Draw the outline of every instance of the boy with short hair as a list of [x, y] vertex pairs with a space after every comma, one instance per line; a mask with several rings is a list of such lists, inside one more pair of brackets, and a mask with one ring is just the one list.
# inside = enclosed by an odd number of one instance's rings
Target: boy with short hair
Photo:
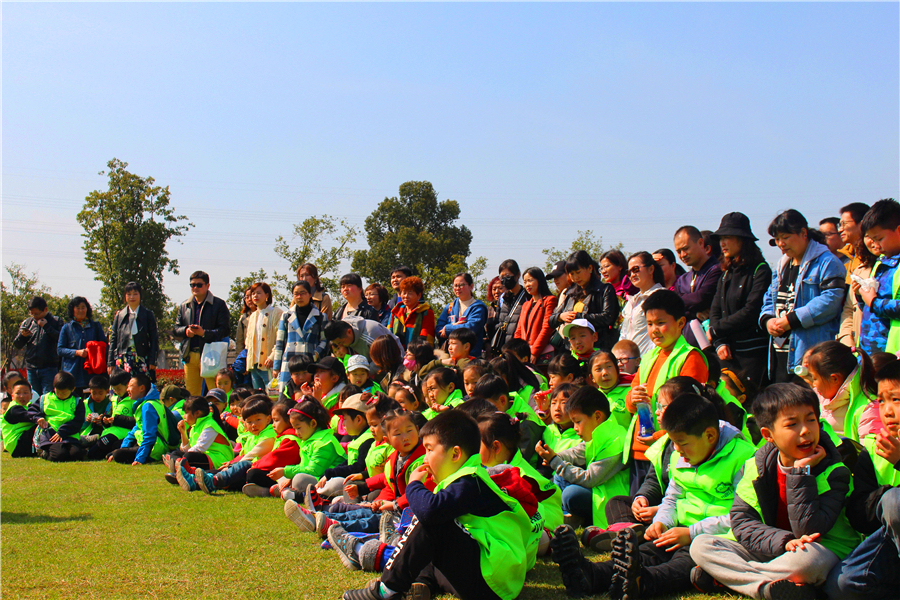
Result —
[[122, 441], [135, 425], [136, 421], [132, 411], [132, 402], [128, 395], [127, 390], [130, 379], [129, 373], [119, 368], [114, 368], [110, 376], [109, 385], [111, 389], [109, 414], [101, 416], [100, 420], [103, 427], [98, 437], [88, 448], [86, 460], [101, 460], [120, 447]]
[[594, 347], [598, 340], [598, 336], [593, 325], [586, 319], [575, 319], [570, 323], [565, 325], [562, 329], [562, 336], [569, 340], [570, 347], [572, 356], [577, 360], [583, 369], [590, 358], [594, 351]]
[[612, 352], [616, 358], [620, 373], [620, 379], [624, 375], [629, 375], [629, 382], [638, 371], [641, 361], [640, 348], [636, 343], [630, 340], [619, 340], [612, 348]]
[[120, 448], [108, 455], [107, 461], [136, 466], [161, 460], [162, 456], [172, 448], [168, 445], [169, 430], [166, 409], [160, 400], [159, 392], [148, 376], [142, 373], [132, 373], [126, 389], [129, 397], [132, 401], [132, 412], [135, 417], [135, 424], [122, 441]]
[[111, 408], [111, 403], [108, 395], [109, 391], [109, 378], [104, 375], [95, 375], [88, 381], [88, 389], [89, 395], [83, 400], [86, 415], [85, 422], [80, 435], [82, 444], [86, 446], [91, 445], [99, 439], [99, 433], [102, 429], [102, 418], [109, 415]]
[[519, 449], [526, 461], [532, 464], [540, 464], [540, 460], [537, 456], [535, 450], [535, 444], [543, 438], [545, 425], [530, 406], [523, 400], [517, 398], [511, 403], [507, 384], [500, 376], [493, 374], [484, 374], [475, 386], [474, 397], [485, 400], [496, 406], [497, 410], [515, 417], [523, 413], [527, 418], [520, 422], [520, 435]]
[[851, 281], [851, 291], [859, 296], [864, 302], [860, 329], [859, 346], [870, 355], [882, 351], [896, 353], [900, 348], [900, 288], [900, 226], [900, 204], [892, 199], [884, 199], [875, 203], [866, 213], [860, 224], [860, 228], [863, 235], [870, 238], [881, 247], [883, 255], [873, 267], [871, 276], [879, 282], [877, 291], [871, 288], [863, 289], [859, 283]]
[[[524, 584], [529, 552], [531, 533], [530, 519], [520, 504], [501, 490], [490, 478], [480, 459], [480, 433], [476, 422], [458, 410], [449, 410], [438, 415], [422, 428], [421, 435], [426, 454], [423, 466], [413, 472], [406, 494], [415, 517], [388, 562], [380, 580], [373, 581], [365, 589], [348, 591], [342, 596], [346, 600], [377, 600], [400, 597], [416, 587], [427, 587], [432, 594], [450, 593], [464, 600], [502, 599], [511, 600], [519, 595]], [[434, 492], [429, 491], [423, 482], [429, 473], [437, 485]]]
[[448, 338], [447, 351], [449, 356], [442, 360], [443, 364], [453, 367], [462, 372], [471, 360], [476, 358], [470, 354], [476, 343], [476, 336], [474, 331], [466, 327], [461, 327], [450, 331]]
[[608, 592], [613, 599], [645, 597], [683, 591], [690, 588], [692, 567], [696, 566], [687, 547], [697, 543], [703, 533], [725, 534], [730, 528], [729, 514], [736, 486], [740, 480], [744, 462], [754, 453], [754, 447], [731, 425], [719, 420], [715, 406], [698, 394], [683, 394], [671, 402], [662, 417], [663, 424], [677, 452], [670, 459], [670, 481], [659, 509], [645, 533], [643, 544], [633, 528], [622, 529], [613, 543], [611, 561], [593, 564], [582, 556], [573, 530], [568, 525], [557, 529], [557, 537], [551, 544], [554, 561], [559, 564], [567, 591], [571, 596]]
[[900, 452], [900, 362], [894, 361], [877, 372], [879, 417], [883, 428], [879, 433], [866, 436], [863, 441], [864, 448], [859, 455], [853, 476], [853, 489], [847, 502], [847, 515], [852, 527], [868, 536], [855, 550], [830, 572], [825, 588], [829, 597], [834, 599], [875, 600], [896, 595], [900, 585], [900, 555], [898, 549], [900, 542]]
[[32, 397], [32, 389], [28, 381], [20, 376], [9, 382], [10, 405], [0, 418], [0, 430], [2, 434], [4, 449], [13, 458], [31, 457], [35, 456], [33, 451], [32, 440], [34, 432], [37, 426], [29, 416], [27, 407]]
[[608, 400], [598, 389], [583, 386], [573, 393], [567, 400], [565, 409], [573, 424], [575, 431], [582, 440], [576, 447], [556, 453], [541, 441], [537, 443], [536, 452], [557, 474], [571, 484], [564, 489], [562, 498], [564, 513], [582, 518], [586, 522], [605, 529], [608, 525], [605, 514], [605, 502], [611, 497], [628, 494], [628, 474], [621, 460], [625, 430], [615, 420], [609, 418], [610, 410]]
[[753, 412], [767, 443], [745, 462], [743, 477], [738, 484], [730, 514], [733, 539], [708, 535], [697, 537], [691, 547], [691, 556], [698, 566], [691, 574], [691, 582], [702, 592], [721, 592], [723, 586], [754, 598], [816, 600], [815, 586], [824, 582], [830, 570], [859, 545], [860, 535], [853, 530], [843, 511], [850, 486], [850, 473], [830, 438], [820, 433], [818, 396], [810, 390], [794, 384], [774, 384], [765, 389], [753, 403]]
[[309, 365], [314, 364], [312, 359], [308, 354], [292, 356], [288, 361], [288, 368], [290, 377], [281, 394], [284, 399], [298, 401], [303, 397], [302, 385], [312, 386], [313, 382], [313, 374], [307, 370]]

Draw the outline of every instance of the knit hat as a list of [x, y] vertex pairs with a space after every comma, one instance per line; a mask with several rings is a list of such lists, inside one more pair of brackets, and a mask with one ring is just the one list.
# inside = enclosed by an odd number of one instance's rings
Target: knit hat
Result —
[[719, 229], [713, 233], [717, 236], [736, 236], [746, 238], [756, 242], [758, 238], [753, 235], [748, 217], [742, 213], [738, 212], [733, 212], [727, 214], [722, 218]]

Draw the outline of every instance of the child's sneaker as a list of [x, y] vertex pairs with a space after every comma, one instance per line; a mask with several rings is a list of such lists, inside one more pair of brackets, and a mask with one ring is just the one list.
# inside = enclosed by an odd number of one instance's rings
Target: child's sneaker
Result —
[[167, 453], [162, 456], [162, 459], [168, 472], [174, 476], [176, 472], [176, 463], [174, 457], [170, 454]]
[[284, 515], [288, 518], [303, 531], [310, 532], [316, 531], [316, 523], [315, 516], [293, 500], [287, 500], [284, 506]]
[[578, 541], [571, 526], [561, 525], [554, 531], [554, 536], [550, 541], [551, 558], [559, 566], [566, 593], [570, 597], [579, 598], [591, 595], [592, 587], [588, 577], [591, 568], [589, 563], [585, 565], [586, 560], [580, 552]]
[[323, 540], [326, 538], [328, 528], [337, 523], [335, 520], [328, 518], [321, 512], [317, 512], [315, 515], [315, 530]]
[[710, 595], [725, 593], [730, 593], [730, 590], [719, 582], [699, 566], [695, 566], [691, 571], [690, 578], [691, 583], [699, 592]]
[[359, 557], [355, 549], [357, 544], [360, 543], [360, 539], [346, 532], [340, 525], [335, 523], [328, 528], [327, 533], [327, 539], [331, 546], [337, 553], [339, 558], [344, 566], [350, 570], [361, 570]]
[[391, 510], [382, 512], [379, 524], [379, 538], [381, 542], [390, 545], [396, 545], [395, 542], [399, 539], [400, 535], [397, 530], [394, 519], [394, 514]]
[[309, 484], [306, 488], [304, 495], [304, 504], [307, 509], [313, 512], [315, 512], [323, 510], [325, 506], [325, 502], [317, 492], [314, 484]]
[[302, 498], [300, 492], [295, 489], [290, 487], [287, 487], [281, 491], [281, 498], [286, 501], [301, 502]]
[[171, 473], [165, 473], [164, 478], [165, 480], [171, 484], [175, 485], [179, 485], [176, 475], [175, 475]]
[[817, 596], [814, 586], [802, 584], [797, 584], [787, 579], [774, 581], [764, 583], [760, 588], [760, 593], [764, 600], [815, 600]]
[[381, 583], [380, 578], [376, 578], [368, 583], [366, 587], [361, 589], [345, 591], [342, 597], [344, 600], [383, 600], [383, 597], [381, 593]]
[[635, 531], [630, 528], [625, 528], [619, 532], [616, 538], [613, 542], [611, 560], [613, 564], [614, 573], [609, 590], [609, 595], [612, 600], [633, 600], [639, 598], [641, 589], [642, 562], [639, 548], [640, 540]]
[[200, 489], [196, 481], [194, 476], [187, 472], [183, 467], [179, 467], [175, 476], [177, 482], [182, 489], [188, 492], [192, 492]]
[[257, 485], [258, 484], [249, 483], [242, 486], [242, 491], [246, 496], [251, 497], [270, 497], [269, 488]]
[[[193, 477], [198, 487], [207, 494], [212, 495], [216, 490], [213, 474], [206, 472], [203, 469], [195, 468]], [[183, 466], [181, 470], [184, 470]]]
[[414, 582], [411, 586], [409, 591], [403, 596], [403, 600], [431, 600], [432, 596], [431, 591], [428, 585], [420, 582]]

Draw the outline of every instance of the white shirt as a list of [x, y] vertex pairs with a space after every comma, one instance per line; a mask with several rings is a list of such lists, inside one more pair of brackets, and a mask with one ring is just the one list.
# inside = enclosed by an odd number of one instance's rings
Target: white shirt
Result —
[[641, 357], [653, 350], [654, 345], [648, 334], [646, 318], [642, 305], [649, 295], [664, 288], [659, 284], [655, 284], [645, 292], [629, 296], [622, 313], [623, 320], [620, 330], [620, 339], [633, 341], [640, 349]]

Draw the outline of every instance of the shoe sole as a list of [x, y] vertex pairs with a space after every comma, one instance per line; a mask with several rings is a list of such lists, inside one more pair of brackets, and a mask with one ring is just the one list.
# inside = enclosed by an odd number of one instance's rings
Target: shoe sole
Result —
[[321, 512], [317, 512], [315, 516], [315, 529], [321, 539], [326, 539], [327, 534], [327, 530], [330, 526], [328, 523], [328, 519]]
[[552, 560], [558, 565], [567, 596], [574, 598], [579, 598], [591, 595], [591, 589], [580, 563], [579, 558], [581, 554], [578, 540], [571, 526], [564, 525], [559, 527], [555, 530], [555, 537], [550, 543]]
[[319, 510], [314, 504], [311, 497], [310, 491], [315, 488], [313, 484], [308, 484], [305, 490], [304, 495], [304, 506], [313, 513]]
[[816, 594], [814, 588], [804, 585], [797, 585], [793, 582], [789, 580], [780, 580], [769, 583], [763, 592], [764, 598], [771, 600], [815, 600]]
[[361, 567], [358, 561], [354, 561], [343, 549], [336, 534], [341, 530], [337, 527], [333, 525], [326, 531], [326, 536], [329, 543], [336, 552], [342, 564], [349, 570], [360, 570]]
[[179, 485], [176, 475], [175, 475], [171, 473], [167, 473], [164, 475], [164, 479], [169, 483], [173, 485]]
[[199, 489], [208, 495], [212, 495], [212, 491], [207, 488], [205, 484], [204, 477], [205, 473], [201, 468], [196, 468], [194, 474], [194, 478], [197, 485]]
[[175, 475], [176, 472], [175, 467], [175, 462], [169, 454], [163, 455], [163, 461], [167, 470], [170, 474]]
[[413, 583], [409, 591], [404, 597], [404, 600], [432, 600], [432, 596], [430, 588], [425, 583]]
[[175, 475], [176, 481], [183, 491], [190, 492], [195, 491], [195, 490], [191, 488], [190, 483], [185, 479], [183, 474], [179, 468]]
[[269, 489], [252, 483], [248, 483], [242, 487], [242, 491], [246, 496], [251, 497], [270, 497]]
[[614, 569], [614, 575], [609, 592], [611, 600], [634, 600], [639, 597], [641, 569], [641, 561], [639, 551], [640, 541], [635, 531], [629, 527], [620, 531], [612, 545], [612, 561]]
[[612, 532], [606, 531], [595, 535], [588, 543], [587, 547], [596, 552], [601, 553], [606, 553], [612, 551], [613, 543], [619, 532]]
[[294, 500], [289, 500], [285, 502], [284, 509], [285, 516], [295, 524], [301, 531], [310, 532], [315, 532], [315, 526], [300, 509], [299, 505]]

